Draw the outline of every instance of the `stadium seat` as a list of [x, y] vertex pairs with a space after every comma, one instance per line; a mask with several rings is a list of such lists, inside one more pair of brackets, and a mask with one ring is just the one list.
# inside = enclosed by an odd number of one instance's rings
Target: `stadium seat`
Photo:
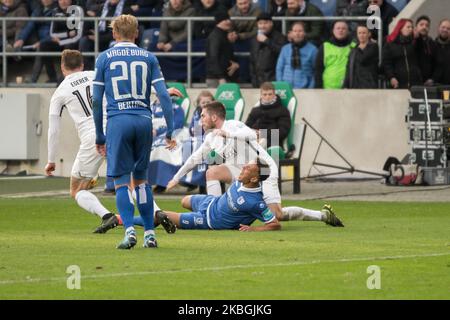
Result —
[[223, 103], [226, 109], [226, 119], [229, 120], [233, 119], [236, 120], [240, 120], [242, 119], [245, 103], [240, 90], [238, 84], [234, 83], [226, 83], [219, 85], [215, 94], [215, 99]]
[[337, 0], [310, 0], [309, 2], [319, 8], [324, 16], [335, 16], [336, 10]]
[[189, 96], [185, 87], [182, 83], [174, 82], [167, 82], [167, 86], [169, 87], [173, 87], [177, 89], [182, 93], [183, 97], [180, 97], [175, 100], [176, 103], [181, 106], [184, 112], [185, 116], [185, 122], [186, 124], [188, 118], [190, 109], [191, 103]]
[[387, 2], [394, 6], [399, 12], [403, 10], [403, 8], [407, 5], [409, 1], [405, 0], [387, 0]]
[[[275, 88], [276, 93], [281, 99], [282, 105], [288, 109], [290, 113], [291, 119], [291, 128], [295, 127], [294, 126], [297, 107], [298, 102], [294, 92], [290, 84], [286, 82], [280, 81], [272, 82]], [[293, 130], [291, 130], [286, 140], [285, 144], [286, 150], [290, 150], [295, 147], [293, 140]]]
[[[291, 129], [285, 142], [284, 149], [279, 146], [273, 146], [268, 148], [268, 153], [274, 158], [279, 160], [280, 178], [281, 176], [281, 166], [294, 166], [294, 178], [293, 176], [294, 184], [293, 189], [294, 193], [300, 193], [300, 158], [303, 141], [304, 128], [295, 124], [295, 119], [297, 107], [297, 99], [293, 90], [290, 84], [282, 81], [277, 82], [272, 82], [275, 88], [276, 94], [280, 96], [282, 105], [289, 110], [291, 118]], [[281, 178], [279, 184], [281, 193]], [[289, 155], [288, 157], [285, 151], [286, 149]], [[302, 135], [301, 137], [297, 135]]]

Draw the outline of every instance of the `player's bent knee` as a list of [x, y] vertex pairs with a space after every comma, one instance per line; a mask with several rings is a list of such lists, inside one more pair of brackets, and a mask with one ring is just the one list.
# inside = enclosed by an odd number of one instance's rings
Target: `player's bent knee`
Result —
[[181, 203], [182, 207], [186, 209], [191, 209], [191, 196], [186, 196], [182, 198]]
[[209, 180], [214, 180], [218, 179], [218, 171], [216, 167], [211, 167], [213, 168], [208, 168], [206, 172], [206, 179]]

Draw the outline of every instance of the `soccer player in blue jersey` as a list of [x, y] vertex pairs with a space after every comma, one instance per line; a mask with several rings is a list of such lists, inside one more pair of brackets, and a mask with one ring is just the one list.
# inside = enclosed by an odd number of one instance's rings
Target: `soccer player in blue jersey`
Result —
[[[166, 140], [169, 149], [175, 148], [176, 143], [171, 137], [173, 129], [173, 113], [171, 100], [166, 88], [165, 82], [156, 57], [146, 50], [137, 47], [134, 43], [138, 35], [138, 23], [136, 18], [130, 15], [120, 15], [113, 20], [111, 24], [113, 34], [116, 44], [111, 48], [101, 53], [97, 59], [93, 84], [93, 109], [96, 132], [96, 143], [98, 152], [107, 157], [107, 176], [113, 177], [116, 191], [116, 204], [125, 228], [125, 238], [118, 244], [117, 249], [130, 249], [136, 245], [137, 239], [133, 221], [134, 211], [134, 204], [130, 190], [131, 185], [135, 186], [137, 201], [137, 206], [144, 225], [144, 247], [151, 248], [158, 247], [154, 232], [153, 199], [151, 189], [147, 182], [147, 172], [152, 142], [152, 123], [150, 107], [150, 92], [152, 84], [155, 89], [163, 110], [167, 126]], [[107, 102], [107, 119], [106, 137], [103, 131], [102, 99], [105, 94]], [[133, 184], [131, 184], [131, 173], [133, 178]]]
[[[269, 176], [264, 174], [262, 169], [268, 166], [254, 160], [243, 166], [243, 168], [237, 180], [231, 184], [226, 193], [220, 196], [204, 195], [199, 195], [187, 196], [183, 198], [182, 203], [183, 207], [193, 211], [179, 214], [175, 212], [163, 211], [178, 228], [185, 229], [212, 229], [216, 230], [231, 229], [237, 229], [241, 231], [262, 231], [279, 230], [281, 226], [275, 216], [266, 205], [261, 188], [261, 183]], [[256, 220], [260, 220], [265, 224], [261, 226], [250, 226]], [[134, 223], [141, 224], [141, 219], [137, 216]]]

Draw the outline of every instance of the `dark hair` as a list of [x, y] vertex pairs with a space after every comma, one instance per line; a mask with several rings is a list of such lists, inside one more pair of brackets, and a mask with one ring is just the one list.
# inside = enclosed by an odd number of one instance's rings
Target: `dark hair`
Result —
[[76, 50], [65, 49], [62, 53], [61, 60], [61, 62], [67, 70], [74, 70], [80, 67], [83, 63], [83, 59], [82, 55], [80, 51]]
[[423, 15], [419, 16], [416, 20], [416, 27], [420, 21], [425, 20], [430, 24], [431, 22], [430, 18], [428, 18], [430, 17], [426, 15]]
[[302, 29], [305, 30], [305, 23], [302, 21], [294, 21], [296, 22], [292, 23], [290, 30], [292, 31], [295, 25], [300, 25], [304, 28]]
[[265, 82], [261, 84], [260, 89], [261, 90], [266, 91], [270, 90], [275, 91], [275, 89], [274, 85], [270, 82]]
[[257, 160], [257, 164], [259, 171], [259, 175], [258, 177], [260, 182], [264, 181], [268, 178], [270, 174], [269, 175], [270, 170], [269, 169], [269, 165], [261, 162], [259, 158]]
[[217, 115], [219, 118], [224, 119], [226, 118], [226, 111], [225, 107], [221, 102], [217, 101], [214, 101], [210, 103], [205, 105], [204, 107], [210, 115]]

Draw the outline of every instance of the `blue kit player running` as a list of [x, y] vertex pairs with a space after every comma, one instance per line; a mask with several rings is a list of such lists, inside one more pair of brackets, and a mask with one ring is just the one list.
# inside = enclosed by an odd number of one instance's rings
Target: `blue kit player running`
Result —
[[[237, 181], [231, 184], [226, 193], [220, 196], [204, 195], [199, 195], [187, 196], [183, 198], [182, 203], [183, 207], [193, 211], [186, 213], [180, 213], [164, 211], [170, 220], [175, 223], [178, 228], [185, 229], [212, 229], [216, 230], [231, 229], [237, 229], [241, 231], [261, 231], [278, 230], [282, 227], [275, 216], [269, 209], [264, 201], [260, 183], [269, 177], [261, 174], [261, 168], [265, 166], [256, 162], [251, 162], [243, 166]], [[260, 220], [265, 224], [261, 226], [250, 226], [256, 220]], [[142, 222], [140, 217], [135, 217], [135, 224], [141, 224]]]
[[[97, 59], [93, 88], [93, 108], [96, 131], [96, 143], [98, 152], [107, 157], [107, 175], [113, 178], [116, 191], [116, 204], [125, 228], [125, 236], [123, 240], [116, 248], [123, 249], [129, 249], [135, 246], [137, 241], [133, 220], [134, 212], [134, 204], [130, 190], [132, 173], [137, 199], [137, 206], [144, 225], [144, 247], [157, 247], [154, 230], [153, 205], [153, 198], [150, 187], [147, 182], [147, 170], [152, 142], [152, 123], [150, 107], [150, 90], [153, 85], [160, 100], [167, 126], [166, 141], [169, 149], [175, 148], [176, 142], [170, 138], [173, 130], [173, 115], [172, 104], [156, 57], [149, 52], [136, 46], [134, 42], [138, 35], [138, 23], [135, 17], [128, 15], [120, 15], [113, 20], [111, 24], [113, 35], [116, 42], [115, 46], [101, 53]], [[106, 137], [103, 131], [102, 98], [106, 95], [107, 105], [107, 118]]]

